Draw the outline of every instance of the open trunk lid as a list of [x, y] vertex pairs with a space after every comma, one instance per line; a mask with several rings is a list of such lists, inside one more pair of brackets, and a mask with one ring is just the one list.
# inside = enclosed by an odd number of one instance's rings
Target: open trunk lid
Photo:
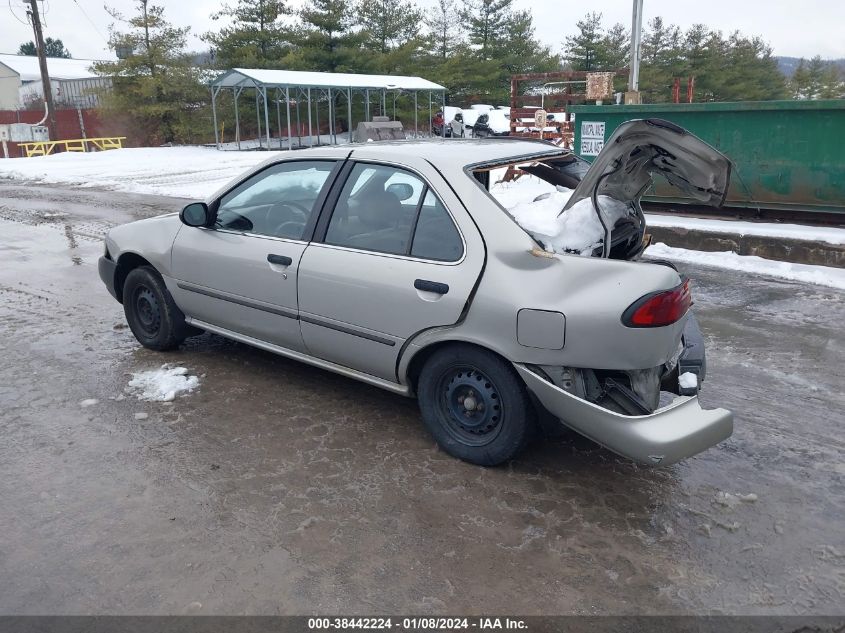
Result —
[[661, 119], [629, 120], [618, 127], [584, 176], [563, 208], [564, 212], [583, 199], [601, 195], [611, 197], [622, 202], [637, 202], [652, 183], [654, 173], [661, 174], [685, 195], [712, 206], [721, 206], [724, 202], [730, 181], [730, 161], [725, 155], [676, 124]]

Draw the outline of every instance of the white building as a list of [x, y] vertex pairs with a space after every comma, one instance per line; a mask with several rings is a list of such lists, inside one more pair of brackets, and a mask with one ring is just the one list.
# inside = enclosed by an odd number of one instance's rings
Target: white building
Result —
[[[98, 93], [111, 87], [111, 79], [97, 75], [91, 68], [96, 60], [48, 58], [47, 63], [54, 100], [56, 107], [70, 107], [93, 108], [99, 104]], [[32, 101], [43, 99], [43, 90], [39, 65], [37, 57], [7, 54], [0, 54], [0, 110], [20, 109]]]

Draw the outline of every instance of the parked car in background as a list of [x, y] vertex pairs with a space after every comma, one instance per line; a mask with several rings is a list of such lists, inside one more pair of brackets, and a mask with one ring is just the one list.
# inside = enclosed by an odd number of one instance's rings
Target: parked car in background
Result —
[[[130, 329], [142, 346], [159, 351], [176, 349], [185, 338], [207, 331], [417, 399], [425, 425], [446, 453], [477, 464], [496, 465], [517, 455], [537, 430], [539, 414], [547, 414], [617, 453], [646, 464], [669, 464], [706, 449], [732, 434], [732, 413], [723, 409], [703, 410], [696, 397], [706, 369], [703, 340], [692, 315], [690, 281], [667, 262], [642, 260], [647, 225], [638, 200], [657, 172], [698, 202], [718, 204], [725, 198], [731, 166], [722, 154], [673, 124], [661, 121], [633, 121], [620, 126], [591, 166], [564, 149], [541, 142], [489, 140], [372, 143], [280, 153], [208, 197], [175, 213], [115, 227], [108, 232], [98, 271], [109, 292], [122, 304]], [[575, 188], [568, 200], [547, 196], [525, 202], [530, 215], [547, 211], [545, 226], [573, 226], [554, 235], [521, 223], [490, 194], [491, 171], [515, 165], [553, 184]], [[661, 404], [661, 392], [675, 393], [670, 403]]]
[[499, 109], [491, 109], [478, 117], [473, 127], [473, 136], [483, 138], [493, 136], [508, 136], [510, 133], [510, 121], [509, 114]]

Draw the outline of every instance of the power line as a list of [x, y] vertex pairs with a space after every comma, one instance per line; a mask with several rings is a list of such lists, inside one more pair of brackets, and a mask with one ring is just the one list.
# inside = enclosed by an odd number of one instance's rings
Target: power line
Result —
[[108, 39], [101, 33], [99, 29], [93, 21], [89, 16], [83, 7], [79, 4], [78, 0], [73, 1], [83, 14], [84, 16], [104, 42], [105, 42], [108, 47], [109, 44]]
[[9, 9], [15, 19], [16, 19], [21, 23], [26, 25], [29, 26], [29, 22], [27, 21], [22, 20], [16, 15], [14, 10], [12, 6], [12, 0], [8, 0]]

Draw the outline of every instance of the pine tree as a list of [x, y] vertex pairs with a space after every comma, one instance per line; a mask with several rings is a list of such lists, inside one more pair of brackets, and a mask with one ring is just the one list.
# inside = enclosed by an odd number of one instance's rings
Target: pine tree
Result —
[[666, 102], [670, 100], [673, 78], [679, 76], [681, 61], [681, 33], [679, 27], [672, 25], [666, 26], [659, 16], [650, 21], [643, 35], [641, 57], [640, 86], [642, 97], [645, 102]]
[[384, 54], [413, 42], [419, 37], [423, 16], [422, 12], [413, 2], [406, 0], [361, 0], [357, 6], [358, 24], [363, 28], [365, 40], [364, 44], [368, 50]]
[[712, 88], [714, 100], [725, 101], [751, 100], [751, 101], [783, 98], [787, 93], [785, 78], [778, 68], [777, 62], [772, 55], [772, 49], [761, 38], [747, 38], [738, 33], [733, 33], [722, 45], [724, 51], [718, 63], [721, 68], [712, 73], [712, 77], [719, 79]]
[[602, 13], [591, 12], [576, 23], [578, 34], [567, 37], [565, 43], [565, 53], [564, 58], [572, 69], [578, 71], [597, 71], [603, 48], [602, 43], [603, 37], [601, 24], [602, 20]]
[[94, 64], [94, 71], [113, 78], [113, 90], [104, 96], [104, 108], [131, 120], [131, 130], [143, 135], [145, 143], [190, 142], [198, 131], [196, 112], [208, 102], [208, 91], [201, 81], [202, 70], [194, 66], [191, 57], [185, 53], [186, 39], [190, 27], [179, 28], [172, 26], [164, 17], [164, 7], [148, 4], [147, 0], [138, 0], [136, 14], [128, 19], [114, 9], [107, 9], [117, 24], [111, 25], [109, 43], [112, 49], [124, 52], [123, 58], [113, 62], [99, 62]]
[[789, 82], [789, 92], [793, 99], [820, 99], [841, 98], [845, 93], [845, 84], [838, 68], [834, 63], [826, 62], [819, 56], [815, 56], [808, 62], [802, 57]]
[[445, 60], [456, 48], [460, 41], [462, 33], [462, 24], [453, 0], [436, 0], [436, 5], [426, 14], [425, 22], [430, 31], [430, 36], [433, 54], [441, 60]]
[[597, 60], [598, 68], [609, 71], [626, 67], [629, 63], [630, 51], [630, 35], [622, 24], [617, 23], [606, 32], [602, 38], [599, 50], [599, 55]]
[[809, 94], [809, 88], [811, 80], [810, 74], [805, 59], [801, 58], [792, 76], [789, 81], [789, 87], [790, 93], [793, 99], [806, 99], [811, 98]]
[[[45, 50], [46, 57], [59, 58], [71, 58], [71, 53], [65, 47], [61, 39], [55, 39], [48, 37], [44, 40]], [[37, 50], [34, 41], [30, 41], [20, 45], [18, 55], [33, 56], [37, 56]]]
[[223, 18], [231, 19], [232, 23], [215, 33], [210, 32], [203, 35], [202, 39], [212, 44], [216, 65], [221, 68], [243, 67], [252, 68], [278, 67], [281, 59], [287, 53], [288, 33], [281, 19], [290, 12], [285, 0], [238, 0], [236, 5], [224, 5], [222, 9], [211, 16], [214, 21]]
[[842, 73], [834, 63], [828, 62], [820, 77], [820, 83], [819, 98], [824, 99], [839, 99], [845, 97], [845, 82], [843, 79]]
[[490, 59], [490, 49], [495, 47], [497, 41], [505, 35], [509, 24], [514, 18], [511, 6], [514, 0], [465, 0], [464, 6], [461, 12], [461, 18], [466, 26], [469, 43], [475, 47], [484, 58]]
[[355, 19], [353, 15], [353, 6], [349, 0], [309, 0], [308, 4], [299, 11], [298, 15], [302, 24], [294, 33], [293, 40], [297, 47], [290, 57], [290, 65], [311, 71], [341, 72], [346, 71], [351, 72], [360, 71], [360, 49], [363, 37], [354, 31]]

